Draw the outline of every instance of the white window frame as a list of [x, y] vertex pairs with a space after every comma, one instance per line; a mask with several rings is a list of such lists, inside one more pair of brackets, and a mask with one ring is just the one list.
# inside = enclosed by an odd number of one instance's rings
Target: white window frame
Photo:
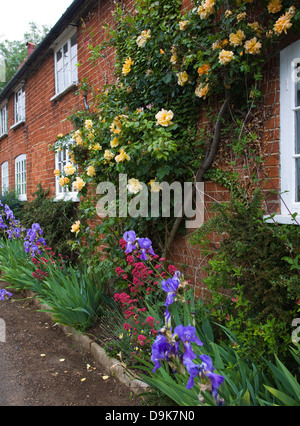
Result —
[[295, 223], [290, 214], [298, 213], [297, 220], [299, 223], [300, 215], [300, 199], [298, 203], [296, 197], [296, 159], [300, 157], [300, 153], [296, 155], [296, 111], [300, 111], [300, 106], [296, 108], [296, 88], [297, 74], [295, 64], [300, 62], [300, 40], [282, 50], [280, 56], [280, 166], [281, 188], [281, 215], [275, 216], [275, 219], [280, 223]]
[[[59, 177], [56, 177], [56, 194], [54, 200], [55, 201], [63, 200], [66, 201], [73, 200], [71, 201], [78, 202], [79, 200], [77, 191], [68, 191], [70, 190], [66, 186], [62, 187], [59, 182]], [[71, 160], [69, 154], [69, 147], [67, 146], [63, 148], [55, 154], [55, 169], [60, 170], [58, 171], [63, 172], [64, 168], [64, 167], [67, 163], [72, 161]], [[72, 142], [70, 142], [71, 146]], [[63, 155], [63, 160], [62, 158]]]
[[[63, 93], [71, 87], [78, 83], [78, 68], [76, 64], [78, 63], [78, 51], [77, 32], [77, 28], [75, 27], [60, 39], [54, 51], [55, 80], [55, 94], [54, 98], [58, 95]], [[60, 64], [58, 63], [57, 56], [60, 51], [62, 59], [62, 67], [60, 70]], [[76, 43], [72, 49], [71, 45], [71, 41], [75, 35], [76, 37]], [[58, 73], [62, 70], [62, 76], [63, 80], [61, 83], [59, 80]], [[63, 53], [65, 47], [67, 47], [68, 57], [66, 57]]]
[[27, 181], [26, 160], [26, 154], [22, 154], [15, 158], [15, 187], [16, 193], [20, 201], [27, 201]]
[[1, 192], [3, 196], [9, 189], [9, 165], [8, 161], [6, 161], [2, 163], [1, 168]]
[[0, 106], [0, 137], [1, 137], [8, 134], [8, 125], [7, 108], [7, 104]]
[[11, 127], [13, 127], [21, 123], [25, 122], [25, 116], [26, 118], [25, 110], [26, 106], [25, 95], [25, 85], [21, 85], [15, 92], [14, 97], [14, 116], [15, 122], [13, 126]]

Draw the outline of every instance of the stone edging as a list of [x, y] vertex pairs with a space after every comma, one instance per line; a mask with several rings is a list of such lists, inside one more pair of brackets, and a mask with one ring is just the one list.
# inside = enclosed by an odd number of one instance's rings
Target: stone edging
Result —
[[[136, 396], [150, 388], [147, 384], [138, 379], [133, 379], [129, 377], [121, 363], [117, 359], [109, 357], [105, 352], [103, 348], [86, 335], [78, 333], [76, 330], [71, 327], [58, 324], [58, 326], [66, 335], [70, 337], [73, 342], [79, 344], [86, 352], [90, 353], [96, 362], [104, 367], [107, 373], [118, 379], [123, 384], [129, 388]], [[31, 292], [27, 292], [28, 296], [32, 298], [35, 305], [42, 309], [50, 309], [48, 305], [40, 303], [35, 294]], [[52, 319], [52, 316], [50, 312], [44, 312], [48, 317]]]

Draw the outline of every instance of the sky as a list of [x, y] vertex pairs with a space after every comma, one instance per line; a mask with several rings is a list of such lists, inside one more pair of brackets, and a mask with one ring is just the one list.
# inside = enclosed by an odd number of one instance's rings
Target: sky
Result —
[[24, 33], [29, 31], [29, 22], [35, 22], [40, 27], [46, 25], [52, 28], [66, 10], [73, 2], [73, 0], [0, 0], [0, 40], [4, 40], [7, 39], [11, 41], [16, 40], [22, 40]]

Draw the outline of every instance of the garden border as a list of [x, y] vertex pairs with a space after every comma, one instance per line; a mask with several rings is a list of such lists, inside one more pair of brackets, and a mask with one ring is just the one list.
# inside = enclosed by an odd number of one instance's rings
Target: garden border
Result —
[[[81, 334], [70, 326], [65, 326], [58, 323], [57, 325], [65, 334], [65, 335], [70, 337], [73, 342], [78, 344], [88, 353], [93, 357], [96, 362], [105, 368], [107, 372], [117, 379], [126, 386], [137, 396], [150, 388], [147, 384], [136, 378], [130, 378], [121, 362], [114, 358], [109, 357], [106, 353], [104, 349], [85, 334]], [[42, 309], [52, 310], [47, 304], [41, 304], [36, 295], [36, 294], [30, 291], [26, 291], [28, 297], [32, 298], [35, 305]], [[50, 312], [43, 312], [50, 318], [53, 322], [52, 316]]]

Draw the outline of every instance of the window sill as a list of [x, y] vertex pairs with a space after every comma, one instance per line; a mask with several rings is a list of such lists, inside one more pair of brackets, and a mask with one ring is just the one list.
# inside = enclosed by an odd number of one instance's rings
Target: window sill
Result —
[[27, 195], [25, 194], [23, 195], [19, 195], [18, 198], [19, 201], [27, 201]]
[[300, 218], [299, 213], [297, 217], [296, 216], [296, 221], [289, 215], [285, 215], [277, 214], [279, 215], [275, 215], [272, 219], [269, 215], [263, 217], [265, 218], [266, 223], [274, 223], [274, 221], [280, 224], [286, 224], [297, 225], [297, 222], [300, 222]]
[[14, 124], [9, 128], [12, 130], [13, 130], [22, 125], [23, 124], [25, 124], [25, 120], [23, 120], [19, 122]]
[[1, 140], [8, 136], [8, 132], [4, 133], [1, 135], [0, 136], [0, 140]]
[[59, 93], [55, 95], [51, 98], [50, 99], [51, 102], [56, 101], [63, 97], [64, 95], [78, 87], [78, 83], [72, 83], [64, 89], [64, 90]]
[[80, 201], [77, 194], [75, 193], [67, 194], [60, 194], [55, 196], [53, 200], [55, 202], [62, 201], [69, 201], [78, 202]]

